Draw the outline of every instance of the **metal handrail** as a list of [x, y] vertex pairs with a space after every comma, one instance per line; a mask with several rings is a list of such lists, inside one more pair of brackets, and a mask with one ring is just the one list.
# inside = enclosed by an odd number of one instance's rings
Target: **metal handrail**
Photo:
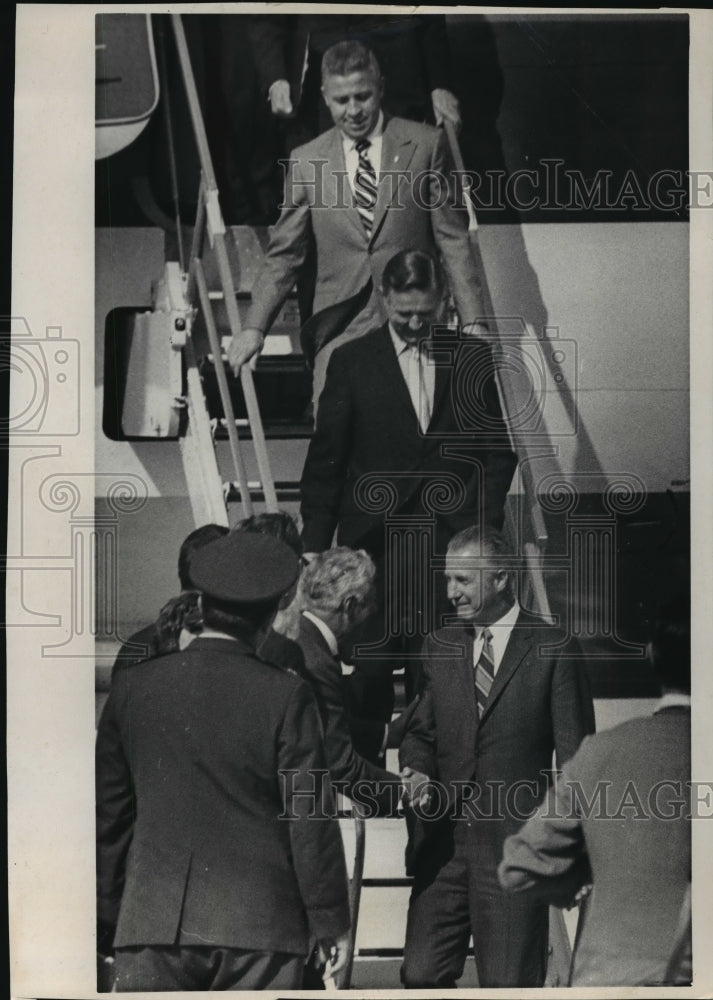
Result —
[[[225, 415], [231, 453], [238, 480], [241, 498], [246, 516], [251, 516], [253, 512], [246, 471], [241, 451], [234, 412], [223, 364], [215, 360], [215, 368], [217, 381]], [[195, 258], [192, 265], [196, 280], [200, 300], [205, 319], [210, 346], [215, 359], [219, 359], [221, 351], [220, 340], [213, 316], [207, 284], [201, 258]]]
[[338, 985], [340, 989], [350, 989], [356, 944], [356, 940], [364, 867], [366, 844], [366, 825], [365, 820], [359, 813], [356, 803], [353, 807], [353, 813], [355, 832], [355, 854], [353, 871], [349, 886], [350, 931], [349, 944], [346, 963], [339, 979]]
[[[241, 328], [236, 295], [225, 239], [225, 227], [219, 203], [217, 184], [181, 15], [171, 14], [171, 21], [202, 173], [189, 269], [187, 293], [190, 302], [197, 286], [200, 290], [199, 265], [206, 227], [211, 247], [215, 255], [232, 338], [240, 337]], [[278, 506], [266, 445], [264, 432], [250, 366], [242, 365], [240, 377], [266, 509], [274, 513]], [[252, 509], [243, 462], [240, 456], [240, 444], [233, 413], [221, 350], [214, 350], [214, 360], [221, 400], [228, 425], [233, 463], [245, 514], [249, 516]], [[210, 299], [200, 295], [208, 328], [212, 322]]]
[[[526, 435], [518, 434], [516, 428], [507, 423], [514, 450], [518, 456], [521, 480], [525, 491], [525, 496], [530, 532], [540, 553], [544, 554], [547, 544], [547, 532], [541, 507], [538, 500], [529, 460], [535, 457], [542, 458], [551, 456], [540, 454], [533, 456]], [[445, 122], [444, 127], [454, 165], [462, 180], [465, 207], [468, 213], [468, 229], [471, 241], [477, 239], [476, 232], [478, 228], [476, 213], [471, 199], [468, 195], [470, 188], [462, 154], [453, 123]], [[501, 398], [506, 419], [509, 413], [520, 412], [517, 399], [517, 392], [508, 368], [501, 368], [495, 371], [495, 376]], [[484, 302], [492, 328], [493, 339], [500, 344], [500, 332], [484, 272], [481, 281]], [[528, 335], [533, 336], [532, 328], [527, 327]]]

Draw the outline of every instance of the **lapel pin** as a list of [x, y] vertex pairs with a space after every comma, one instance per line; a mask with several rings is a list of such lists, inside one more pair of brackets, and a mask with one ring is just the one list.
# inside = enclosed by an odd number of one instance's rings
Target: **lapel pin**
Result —
[[397, 155], [394, 157], [394, 161], [395, 163], [399, 161], [399, 155]]

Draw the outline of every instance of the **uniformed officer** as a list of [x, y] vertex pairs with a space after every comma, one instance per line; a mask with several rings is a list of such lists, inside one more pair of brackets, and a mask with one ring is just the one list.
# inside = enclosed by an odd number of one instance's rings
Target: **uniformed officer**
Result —
[[326, 765], [317, 706], [310, 688], [294, 673], [267, 665], [254, 652], [273, 620], [280, 598], [298, 578], [298, 558], [285, 544], [268, 536], [238, 532], [218, 539], [193, 554], [190, 577], [202, 593], [204, 630], [188, 648], [145, 663], [140, 670], [119, 668], [99, 724], [96, 759], [98, 916], [100, 940], [113, 941], [117, 991], [299, 988], [310, 943], [316, 939], [328, 957], [327, 975], [337, 976], [345, 960], [349, 926], [346, 866]]

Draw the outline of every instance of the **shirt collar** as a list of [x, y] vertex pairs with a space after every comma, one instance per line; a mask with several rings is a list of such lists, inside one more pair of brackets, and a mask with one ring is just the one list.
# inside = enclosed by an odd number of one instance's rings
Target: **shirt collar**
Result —
[[691, 708], [691, 696], [681, 692], [668, 692], [661, 697], [654, 708], [654, 714], [662, 710], [673, 708]]
[[487, 629], [491, 635], [491, 646], [494, 671], [498, 670], [502, 661], [512, 633], [516, 624], [520, 609], [520, 604], [516, 600], [511, 608], [499, 619], [492, 624], [476, 627], [474, 631], [474, 655], [479, 655], [479, 643], [484, 641], [484, 633]]
[[[381, 109], [376, 124], [373, 129], [365, 138], [371, 141], [381, 137], [383, 133], [384, 123], [384, 114]], [[342, 141], [346, 150], [351, 151], [356, 150], [356, 144], [362, 140], [360, 139], [355, 140], [348, 136], [342, 133]]]
[[[194, 637], [200, 646], [202, 639], [213, 640], [220, 640], [229, 642], [237, 646], [239, 650], [253, 656], [255, 655], [254, 641], [231, 635], [222, 631], [204, 627], [199, 634]], [[193, 641], [184, 649], [189, 649], [193, 647]]]
[[313, 623], [323, 637], [332, 655], [336, 657], [338, 654], [338, 645], [337, 640], [332, 630], [325, 622], [309, 611], [303, 610], [302, 612], [303, 616]]
[[475, 631], [478, 638], [482, 635], [482, 633], [487, 627], [494, 636], [498, 630], [511, 629], [514, 627], [520, 612], [520, 607], [519, 603], [516, 599], [511, 608], [499, 619], [495, 622], [489, 625], [480, 627]]
[[222, 639], [234, 642], [240, 641], [236, 637], [221, 631], [203, 627], [200, 633], [200, 638]]
[[[389, 321], [388, 326], [390, 334], [397, 356], [398, 357], [412, 346], [398, 334], [390, 322]], [[422, 349], [424, 341], [421, 341], [419, 345], [419, 349]]]

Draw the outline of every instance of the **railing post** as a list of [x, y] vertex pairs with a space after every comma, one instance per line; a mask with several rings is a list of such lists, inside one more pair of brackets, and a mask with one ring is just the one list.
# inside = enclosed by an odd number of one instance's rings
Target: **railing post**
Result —
[[196, 259], [193, 264], [201, 306], [203, 312], [210, 345], [213, 353], [216, 374], [228, 432], [231, 454], [240, 490], [244, 513], [247, 518], [253, 514], [252, 503], [248, 488], [248, 480], [242, 456], [234, 412], [221, 355], [220, 341], [212, 312], [212, 308], [201, 259]]
[[[208, 142], [182, 21], [181, 14], [171, 14], [171, 20], [195, 138], [198, 150], [202, 175], [190, 266], [189, 291], [193, 291], [193, 274], [199, 283], [199, 292], [207, 327], [215, 329], [206, 286], [205, 295], [200, 292], [200, 280], [198, 266], [202, 249], [206, 224], [210, 241], [216, 260], [232, 337], [240, 336], [241, 328], [234, 285], [225, 242], [225, 227], [218, 199], [218, 190]], [[274, 513], [278, 507], [261, 418], [250, 367], [245, 364], [241, 370], [241, 381], [266, 508]], [[220, 345], [216, 348], [211, 341], [222, 404], [226, 417], [234, 464], [245, 510], [249, 513], [252, 509], [230, 398], [224, 371]]]

